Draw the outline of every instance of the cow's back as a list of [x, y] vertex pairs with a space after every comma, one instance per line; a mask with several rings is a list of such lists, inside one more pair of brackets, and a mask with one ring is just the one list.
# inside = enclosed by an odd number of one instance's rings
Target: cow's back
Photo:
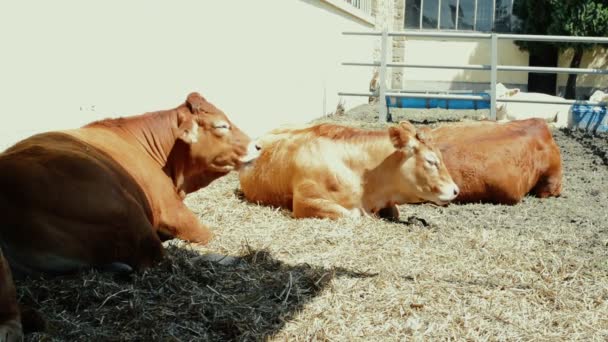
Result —
[[139, 258], [149, 252], [150, 260], [159, 258], [157, 249], [143, 247], [152, 236], [144, 230], [145, 224], [139, 224], [137, 229], [131, 228], [134, 219], [146, 216], [148, 221], [152, 219], [152, 213], [145, 193], [129, 173], [108, 154], [68, 134], [57, 132], [35, 135], [16, 144], [0, 155], [0, 239], [5, 255], [15, 270], [25, 273], [62, 272], [94, 265], [101, 265], [118, 260], [136, 266], [143, 263]]
[[240, 185], [244, 195], [250, 202], [292, 209], [293, 189], [293, 180], [296, 175], [295, 158], [298, 152], [300, 146], [294, 136], [283, 132], [280, 137], [276, 135], [268, 137], [260, 142], [262, 148], [259, 156], [253, 163], [242, 168], [239, 172]]
[[441, 150], [447, 167], [461, 191], [455, 202], [486, 202], [512, 204], [521, 200], [526, 193], [531, 192], [541, 197], [556, 196], [561, 193], [561, 159], [559, 150], [545, 121], [540, 119], [529, 119], [503, 123], [486, 122], [468, 125], [443, 126], [433, 130], [433, 137]]
[[[150, 209], [146, 194], [128, 170], [112, 156], [96, 147], [69, 134], [61, 132], [51, 132], [35, 135], [12, 146], [0, 155], [0, 181], [3, 196], [10, 195], [13, 201], [21, 200], [29, 202], [45, 202], [49, 205], [56, 205], [70, 215], [73, 208], [65, 207], [65, 203], [71, 200], [71, 192], [83, 193], [85, 189], [71, 185], [74, 179], [88, 179], [95, 180], [94, 184], [80, 186], [91, 186], [99, 190], [90, 193], [97, 194], [115, 184], [119, 185], [123, 191], [127, 192], [138, 202], [142, 204], [148, 215], [151, 215]], [[87, 203], [79, 203], [80, 207]], [[58, 190], [54, 194], [51, 190]]]

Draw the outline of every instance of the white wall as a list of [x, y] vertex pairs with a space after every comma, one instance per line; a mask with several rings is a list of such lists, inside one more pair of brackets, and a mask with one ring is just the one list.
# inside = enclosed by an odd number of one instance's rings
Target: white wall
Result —
[[[426, 38], [411, 37], [405, 41], [405, 61], [409, 64], [450, 65], [491, 64], [491, 43], [489, 39], [458, 39]], [[452, 82], [481, 83], [490, 83], [490, 71], [476, 71], [452, 69], [427, 69], [423, 68], [413, 69], [404, 70], [404, 87], [410, 89], [415, 88], [445, 90], [450, 89]], [[498, 64], [528, 66], [528, 53], [520, 51], [512, 40], [498, 40]], [[498, 82], [513, 84], [527, 84], [527, 74], [523, 72], [498, 72]]]
[[[0, 115], [3, 120], [0, 129], [0, 148], [4, 148], [22, 138], [41, 131], [75, 127], [100, 118], [122, 116], [175, 107], [181, 103], [189, 91], [198, 91], [227, 113], [232, 120], [251, 135], [255, 136], [282, 123], [307, 121], [334, 109], [338, 101], [337, 92], [341, 90], [366, 91], [372, 74], [369, 68], [340, 66], [340, 61], [351, 60], [371, 61], [374, 41], [370, 38], [342, 36], [341, 32], [347, 30], [372, 30], [370, 26], [318, 0], [214, 0], [167, 1], [149, 0], [54, 0], [20, 0], [3, 3], [0, 14]], [[365, 102], [367, 98], [346, 98], [348, 106]]]

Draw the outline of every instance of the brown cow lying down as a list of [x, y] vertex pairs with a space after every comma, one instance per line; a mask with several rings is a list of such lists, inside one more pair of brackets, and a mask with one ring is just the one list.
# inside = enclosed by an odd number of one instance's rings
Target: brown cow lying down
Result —
[[407, 121], [386, 130], [372, 131], [331, 124], [321, 124], [299, 129], [276, 129], [258, 140], [262, 150], [259, 158], [253, 163], [241, 169], [239, 174], [241, 186], [245, 196], [249, 201], [291, 209], [295, 218], [313, 217], [328, 218], [374, 214], [384, 207], [390, 207], [394, 215], [398, 215], [396, 204], [430, 201], [443, 205], [454, 199], [459, 191], [446, 169], [440, 152], [429, 141], [424, 130], [418, 131]]
[[[254, 159], [259, 152], [248, 136], [231, 123], [225, 114], [196, 93], [191, 93], [183, 104], [173, 109], [123, 118], [98, 121], [78, 129], [38, 134], [15, 144], [0, 155], [0, 247], [15, 274], [65, 273], [91, 267], [128, 271], [151, 266], [160, 260], [164, 254], [160, 238], [174, 237], [193, 242], [206, 243], [213, 234], [182, 202], [185, 195], [207, 185], [214, 180]], [[2, 284], [0, 292], [11, 291], [12, 283]]]
[[560, 196], [562, 181], [562, 170], [560, 152], [545, 121], [541, 119], [527, 119], [505, 123], [485, 122], [461, 124], [450, 124], [432, 130], [431, 134], [437, 146], [442, 151], [443, 159], [452, 177], [460, 189], [460, 195], [453, 201], [458, 203], [485, 202], [503, 204], [514, 204], [520, 201], [526, 194], [531, 193], [539, 197]]
[[21, 320], [13, 282], [11, 272], [9, 266], [4, 257], [0, 248], [0, 342], [11, 341], [22, 341], [23, 337]]

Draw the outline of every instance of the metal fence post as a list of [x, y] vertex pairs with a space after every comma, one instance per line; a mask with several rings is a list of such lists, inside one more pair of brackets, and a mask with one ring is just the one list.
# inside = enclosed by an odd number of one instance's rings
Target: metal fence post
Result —
[[380, 60], [379, 83], [378, 92], [379, 100], [378, 102], [379, 122], [384, 124], [387, 120], [386, 90], [386, 81], [387, 67], [386, 63], [387, 55], [387, 51], [388, 33], [386, 25], [383, 29], [381, 39], [381, 53]]
[[491, 33], [491, 71], [490, 69], [491, 76], [491, 92], [490, 97], [491, 95], [490, 112], [490, 119], [496, 122], [496, 94], [497, 72], [497, 59], [498, 41], [496, 33]]

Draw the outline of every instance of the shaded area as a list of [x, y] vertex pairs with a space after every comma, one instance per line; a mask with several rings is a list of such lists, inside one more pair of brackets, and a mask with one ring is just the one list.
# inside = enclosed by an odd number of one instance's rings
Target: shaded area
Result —
[[253, 250], [246, 246], [240, 256], [227, 263], [207, 261], [204, 256], [192, 250], [169, 245], [168, 250], [169, 257], [157, 267], [139, 274], [115, 275], [91, 271], [77, 276], [45, 279], [30, 279], [17, 282], [20, 301], [37, 309], [49, 320], [48, 332], [27, 335], [27, 340], [87, 341], [96, 340], [112, 341], [189, 340], [207, 341], [246, 340], [261, 340], [274, 334], [308, 302], [320, 294], [334, 277], [369, 277], [373, 274], [359, 273], [339, 268], [326, 269], [305, 264], [292, 266], [276, 260], [265, 250]]
[[601, 159], [604, 165], [608, 166], [608, 133], [603, 133], [597, 132], [593, 134], [589, 132], [583, 130], [567, 129], [562, 129], [565, 135], [577, 141], [583, 145], [588, 151], [597, 156]]

